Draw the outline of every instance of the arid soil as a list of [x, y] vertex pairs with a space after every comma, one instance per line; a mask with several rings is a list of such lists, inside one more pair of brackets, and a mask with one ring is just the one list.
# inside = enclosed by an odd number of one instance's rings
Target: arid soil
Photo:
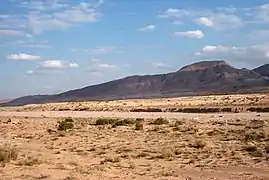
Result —
[[208, 112], [241, 112], [252, 111], [269, 112], [269, 94], [248, 94], [244, 95], [229, 95], [207, 96], [182, 97], [178, 98], [149, 99], [117, 100], [119, 101], [103, 101], [81, 102], [57, 103], [38, 105], [29, 105], [18, 107], [0, 108], [0, 111], [119, 111], [126, 112], [130, 111], [139, 112], [161, 112], [159, 111], [168, 112], [201, 112], [199, 113]]
[[245, 179], [256, 180], [265, 180], [269, 179], [269, 117], [267, 113], [262, 114], [252, 113], [240, 113], [232, 115], [208, 114], [181, 114], [176, 117], [158, 118], [154, 116], [143, 119], [141, 114], [140, 119], [108, 118], [79, 118], [69, 117], [71, 118], [55, 117], [13, 117], [13, 113], [9, 113], [7, 117], [0, 117], [0, 179], [6, 180], [21, 179], [29, 180], [34, 179], [62, 180], [91, 179], [128, 179], [149, 180], [153, 179], [162, 180], [204, 180], [215, 179], [219, 180], [230, 179], [241, 180]]

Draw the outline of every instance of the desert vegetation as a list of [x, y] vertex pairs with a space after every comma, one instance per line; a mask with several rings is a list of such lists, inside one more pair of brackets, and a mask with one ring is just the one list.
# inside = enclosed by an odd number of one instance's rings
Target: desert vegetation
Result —
[[236, 112], [234, 113], [243, 112], [269, 112], [269, 98], [268, 94], [244, 94], [242, 95], [222, 95], [200, 96], [187, 97], [173, 98], [149, 99], [134, 99], [126, 100], [104, 101], [76, 102], [61, 103], [57, 103], [34, 105], [29, 105], [18, 107], [8, 107], [0, 108], [0, 111], [108, 111], [131, 112], [154, 112], [158, 113], [165, 112], [193, 113], [227, 113]]
[[269, 149], [269, 121], [263, 118], [248, 120], [238, 118], [234, 119], [226, 119], [219, 117], [206, 120], [181, 118], [175, 119], [169, 119], [161, 117], [153, 119], [133, 118], [45, 118], [28, 118], [2, 117], [0, 123], [1, 146], [0, 150], [1, 176], [5, 179], [115, 179], [123, 178], [128, 179], [199, 179], [218, 179], [219, 173], [224, 175], [224, 179], [265, 179], [269, 177], [268, 169]]

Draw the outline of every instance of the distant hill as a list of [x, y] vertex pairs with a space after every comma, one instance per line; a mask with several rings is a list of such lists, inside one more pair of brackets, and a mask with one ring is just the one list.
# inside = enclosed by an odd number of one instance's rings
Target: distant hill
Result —
[[265, 64], [265, 65], [259, 67], [252, 70], [259, 74], [263, 76], [269, 77], [269, 64]]
[[11, 99], [0, 99], [0, 105], [2, 103], [6, 103], [11, 101]]
[[131, 76], [109, 82], [69, 91], [63, 93], [52, 95], [42, 95], [21, 97], [10, 102], [2, 104], [2, 106], [10, 106], [58, 102], [82, 101], [101, 100], [129, 99], [134, 98], [174, 97], [192, 95], [220, 94], [233, 93], [254, 93], [267, 91], [269, 84], [268, 79], [264, 77], [264, 71], [259, 70], [238, 69], [231, 66], [224, 61], [204, 61], [196, 63], [184, 67], [178, 71], [166, 74], [138, 76]]

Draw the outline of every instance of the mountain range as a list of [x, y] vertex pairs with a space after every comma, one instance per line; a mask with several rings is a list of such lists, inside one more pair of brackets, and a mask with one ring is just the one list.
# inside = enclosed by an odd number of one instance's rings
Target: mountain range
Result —
[[121, 99], [144, 98], [174, 97], [200, 95], [217, 94], [250, 93], [258, 93], [269, 92], [269, 64], [267, 64], [251, 70], [245, 68], [239, 69], [231, 66], [224, 61], [203, 61], [186, 66], [175, 72], [164, 74], [137, 76], [139, 75], [132, 76], [96, 85], [86, 87], [52, 95], [41, 95], [27, 96], [16, 99], [9, 102], [0, 104], [2, 106], [14, 106], [30, 104], [37, 104], [59, 102], [90, 101], [97, 100], [114, 100]]

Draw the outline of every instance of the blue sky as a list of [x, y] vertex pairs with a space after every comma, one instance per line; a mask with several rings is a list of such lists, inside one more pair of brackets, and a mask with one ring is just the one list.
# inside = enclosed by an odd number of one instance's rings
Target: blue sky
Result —
[[239, 68], [243, 67], [252, 68], [269, 62], [269, 3], [264, 0], [233, 1], [228, 0], [127, 0], [0, 0], [0, 76], [2, 80], [0, 91], [0, 99], [11, 98], [33, 94], [51, 94], [95, 84], [131, 75], [140, 74], [138, 75], [161, 73], [175, 71], [188, 64], [203, 60], [225, 60], [232, 65]]

